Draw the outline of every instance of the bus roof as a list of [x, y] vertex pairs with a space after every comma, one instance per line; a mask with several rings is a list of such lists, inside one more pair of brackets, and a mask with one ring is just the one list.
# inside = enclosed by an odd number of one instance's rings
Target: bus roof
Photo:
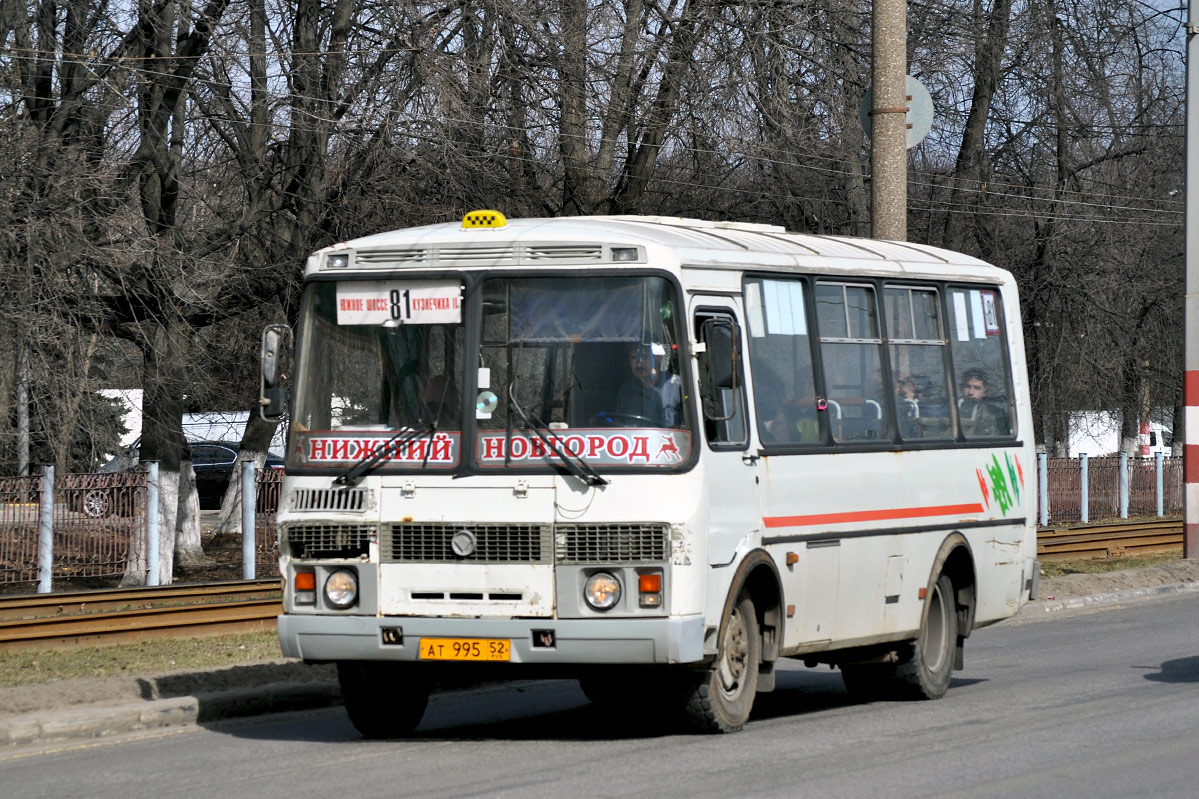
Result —
[[[916, 243], [848, 237], [790, 233], [780, 226], [656, 216], [581, 216], [569, 217], [511, 219], [502, 227], [465, 229], [457, 222], [422, 226], [386, 232], [338, 243], [317, 252], [309, 262], [308, 274], [322, 270], [329, 254], [354, 252], [353, 272], [366, 268], [425, 268], [575, 265], [632, 265], [613, 262], [611, 248], [632, 247], [673, 250], [681, 264], [708, 268], [737, 267], [809, 268], [817, 265], [877, 269], [881, 272], [930, 271], [941, 275], [960, 272], [1000, 279], [1007, 273], [972, 256]], [[753, 261], [745, 261], [748, 253], [754, 253]]]

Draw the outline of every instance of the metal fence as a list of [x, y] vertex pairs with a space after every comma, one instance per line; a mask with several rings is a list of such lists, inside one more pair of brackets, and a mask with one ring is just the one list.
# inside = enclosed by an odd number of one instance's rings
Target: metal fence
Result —
[[[53, 476], [53, 502], [43, 502], [44, 475], [0, 478], [0, 586], [32, 588], [48, 575], [51, 580], [116, 579], [125, 575], [135, 538], [148, 536], [147, 472], [136, 470], [131, 472], [70, 474]], [[254, 541], [256, 576], [267, 578], [278, 575], [278, 557], [275, 516], [280, 494], [281, 472], [270, 468], [257, 471], [255, 492]], [[44, 569], [48, 557], [49, 575]]]
[[[124, 573], [134, 535], [146, 535], [144, 511], [146, 475], [142, 472], [96, 474], [67, 474], [54, 480], [54, 500], [50, 508], [51, 550], [53, 558], [52, 573], [62, 578], [119, 576]], [[40, 502], [44, 476], [0, 478], [0, 583], [37, 582], [39, 569], [39, 535], [45, 516]]]
[[259, 578], [279, 577], [279, 563], [278, 536], [276, 526], [276, 512], [279, 504], [281, 492], [282, 471], [271, 468], [260, 470], [256, 477], [255, 548], [256, 571]]
[[1123, 518], [1181, 514], [1183, 509], [1183, 457], [1132, 458], [1121, 456], [1062, 458], [1048, 458], [1043, 455], [1039, 457], [1038, 470], [1045, 479], [1039, 480], [1040, 523], [1052, 525], [1095, 522]]
[[[53, 479], [54, 498], [49, 515], [52, 578], [116, 578], [124, 575], [135, 536], [147, 536], [147, 475], [142, 470], [122, 473], [66, 474]], [[1183, 461], [1182, 457], [1128, 458], [1117, 456], [1094, 458], [1048, 458], [1043, 455], [1038, 458], [1039, 521], [1050, 526], [1183, 513]], [[0, 478], [0, 585], [35, 584], [39, 581], [39, 541], [45, 519], [41, 497], [44, 476]], [[257, 472], [254, 523], [254, 553], [256, 576], [269, 578], [278, 575], [278, 555], [275, 513], [280, 498], [281, 472], [268, 468]]]

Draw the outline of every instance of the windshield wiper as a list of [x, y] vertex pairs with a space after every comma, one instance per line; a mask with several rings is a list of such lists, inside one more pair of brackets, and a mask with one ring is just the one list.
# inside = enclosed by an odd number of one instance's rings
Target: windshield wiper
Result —
[[[430, 440], [429, 446], [426, 446], [425, 453], [422, 463], [422, 469], [427, 467], [428, 460], [432, 451], [432, 440], [440, 422], [441, 415], [444, 409], [450, 386], [450, 382], [447, 375], [443, 385], [442, 392], [438, 402], [438, 405], [432, 416], [432, 420], [427, 426], [424, 433], [420, 437], [427, 434]], [[428, 410], [427, 403], [424, 407]]]
[[511, 404], [525, 424], [558, 459], [572, 475], [591, 486], [602, 486], [607, 485], [608, 481], [597, 473], [586, 460], [579, 456], [572, 460], [568, 449], [555, 437], [547, 436], [541, 428], [549, 428], [541, 420], [535, 417], [531, 420], [516, 401], [512, 383], [509, 388], [509, 398]]
[[[429, 436], [431, 440], [436, 432], [449, 392], [449, 382], [447, 378], [435, 411], [425, 404], [425, 411], [432, 411], [432, 419], [418, 428], [405, 429], [398, 432], [390, 438], [372, 454], [363, 457], [335, 479], [333, 483], [349, 487], [353, 485], [364, 475], [405, 444]], [[432, 449], [429, 445], [425, 450], [422, 468], [426, 467]]]
[[435, 420], [420, 428], [412, 428], [399, 431], [385, 442], [371, 454], [361, 458], [333, 481], [336, 484], [350, 487], [357, 483], [362, 477], [406, 443], [431, 434], [436, 430]]

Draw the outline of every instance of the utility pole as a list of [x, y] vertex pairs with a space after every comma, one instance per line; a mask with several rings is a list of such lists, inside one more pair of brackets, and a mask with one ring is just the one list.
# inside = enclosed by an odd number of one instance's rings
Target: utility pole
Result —
[[869, 112], [871, 119], [872, 237], [904, 241], [907, 233], [906, 196], [906, 115], [909, 107], [906, 98], [906, 0], [874, 0], [872, 8], [872, 58], [873, 64], [872, 87], [873, 106]]
[[1184, 369], [1184, 414], [1184, 519], [1183, 558], [1199, 558], [1199, 73], [1199, 18], [1196, 14], [1195, 0], [1189, 0], [1186, 30], [1186, 63], [1185, 240]]

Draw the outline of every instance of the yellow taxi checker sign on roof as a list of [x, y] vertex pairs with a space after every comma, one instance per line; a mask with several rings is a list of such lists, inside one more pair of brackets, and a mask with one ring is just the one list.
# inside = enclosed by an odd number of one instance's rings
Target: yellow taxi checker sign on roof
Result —
[[500, 212], [493, 210], [476, 210], [466, 214], [463, 218], [462, 225], [463, 229], [482, 228], [501, 228], [506, 226], [507, 222], [506, 217]]

